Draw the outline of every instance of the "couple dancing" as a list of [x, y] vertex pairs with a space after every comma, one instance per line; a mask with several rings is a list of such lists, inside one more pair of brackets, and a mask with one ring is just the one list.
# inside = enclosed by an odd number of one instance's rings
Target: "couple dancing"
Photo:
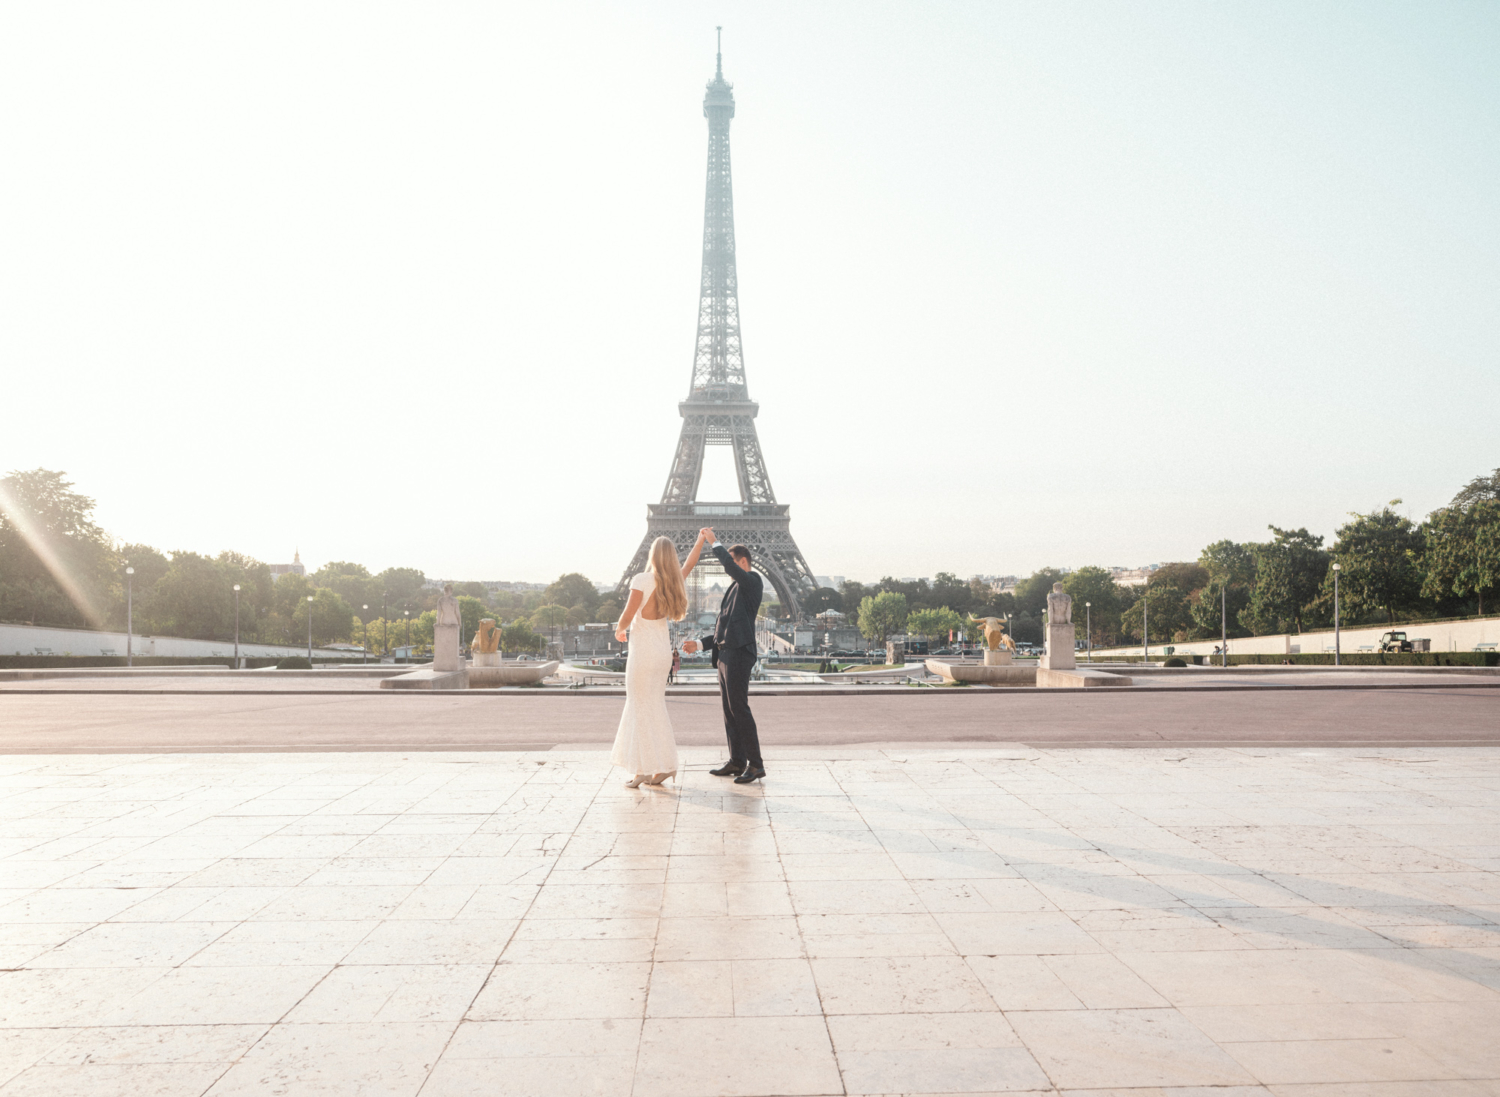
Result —
[[626, 786], [660, 785], [669, 777], [675, 777], [678, 765], [676, 744], [665, 702], [665, 688], [673, 658], [668, 622], [681, 620], [687, 612], [686, 577], [697, 564], [706, 544], [732, 580], [719, 609], [714, 632], [698, 640], [684, 641], [682, 651], [691, 654], [701, 649], [711, 651], [718, 674], [730, 759], [710, 773], [734, 778], [737, 784], [748, 784], [765, 776], [756, 725], [748, 705], [748, 684], [756, 657], [755, 620], [763, 595], [763, 580], [752, 570], [750, 552], [744, 545], [721, 546], [711, 528], [703, 528], [686, 560], [679, 563], [672, 539], [658, 536], [651, 548], [648, 570], [631, 578], [629, 598], [616, 627], [616, 640], [629, 643], [626, 673], [626, 700], [611, 757], [612, 763], [635, 775]]

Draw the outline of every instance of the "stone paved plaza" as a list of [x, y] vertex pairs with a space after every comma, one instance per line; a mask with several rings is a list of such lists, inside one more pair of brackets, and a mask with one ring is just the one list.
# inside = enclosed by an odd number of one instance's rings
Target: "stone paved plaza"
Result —
[[627, 791], [600, 751], [433, 753], [11, 756], [2, 760], [0, 856], [0, 1095], [608, 1095], [1016, 1093], [1372, 1097], [1500, 1094], [1500, 749], [1071, 749], [987, 748], [778, 750], [767, 783], [742, 789], [704, 772], [717, 753], [691, 750], [682, 789]]

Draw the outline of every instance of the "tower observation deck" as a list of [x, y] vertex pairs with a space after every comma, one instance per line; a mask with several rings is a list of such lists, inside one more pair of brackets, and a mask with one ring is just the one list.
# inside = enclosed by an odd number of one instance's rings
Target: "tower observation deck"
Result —
[[[708, 83], [703, 106], [709, 133], [700, 300], [692, 376], [687, 398], [678, 404], [684, 422], [660, 504], [648, 504], [648, 532], [619, 583], [623, 592], [632, 576], [646, 568], [650, 546], [657, 536], [671, 536], [681, 555], [691, 548], [700, 527], [712, 526], [724, 544], [743, 543], [751, 550], [754, 567], [764, 574], [775, 590], [784, 614], [798, 615], [802, 598], [815, 587], [812, 573], [790, 533], [789, 507], [776, 501], [755, 427], [758, 405], [750, 399], [745, 373], [739, 316], [729, 129], [736, 110], [732, 85], [723, 78], [722, 52], [718, 53], [715, 78]], [[702, 501], [697, 497], [708, 445], [732, 446], [739, 493], [739, 501]]]

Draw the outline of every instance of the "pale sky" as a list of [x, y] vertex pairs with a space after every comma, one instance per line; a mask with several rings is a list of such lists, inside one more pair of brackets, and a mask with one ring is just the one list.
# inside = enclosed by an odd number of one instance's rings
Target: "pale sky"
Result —
[[[4, 404], [0, 469], [66, 469], [119, 539], [199, 551], [407, 566], [447, 578], [548, 580], [573, 569], [612, 582], [628, 562], [668, 473], [690, 375], [700, 262], [706, 131], [701, 105], [719, 23], [738, 106], [732, 137], [745, 362], [772, 483], [814, 572], [865, 578], [1188, 560], [1213, 539], [1263, 539], [1267, 523], [1324, 532], [1397, 496], [1415, 519], [1500, 462], [1500, 4], [1476, 3], [908, 3], [361, 3], [8, 4], [0, 18], [0, 351]], [[731, 497], [728, 462], [707, 474], [700, 498]]]

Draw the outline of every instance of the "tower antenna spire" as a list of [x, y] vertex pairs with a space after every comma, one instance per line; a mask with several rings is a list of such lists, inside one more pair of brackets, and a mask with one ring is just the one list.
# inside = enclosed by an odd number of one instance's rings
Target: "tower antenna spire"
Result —
[[716, 26], [716, 76], [722, 78], [722, 26]]

